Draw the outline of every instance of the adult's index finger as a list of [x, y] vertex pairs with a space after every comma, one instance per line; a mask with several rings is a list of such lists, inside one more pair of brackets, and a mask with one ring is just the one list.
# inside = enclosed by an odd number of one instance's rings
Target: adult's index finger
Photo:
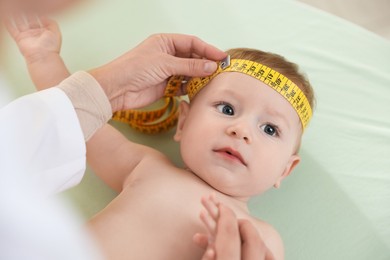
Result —
[[165, 38], [164, 41], [168, 44], [171, 55], [175, 55], [179, 53], [183, 54], [189, 54], [187, 55], [195, 54], [199, 56], [210, 60], [217, 61], [224, 59], [227, 55], [226, 53], [212, 45], [205, 42], [196, 36], [179, 34], [162, 34], [161, 37]]
[[239, 220], [239, 229], [242, 241], [241, 250], [241, 260], [273, 260], [274, 258], [272, 253], [266, 245], [254, 225], [247, 220]]
[[221, 204], [219, 206], [219, 216], [217, 225], [217, 229], [215, 241], [215, 245], [217, 260], [221, 259], [236, 260], [241, 258], [240, 248], [241, 244], [241, 240], [238, 225], [238, 221], [233, 211]]

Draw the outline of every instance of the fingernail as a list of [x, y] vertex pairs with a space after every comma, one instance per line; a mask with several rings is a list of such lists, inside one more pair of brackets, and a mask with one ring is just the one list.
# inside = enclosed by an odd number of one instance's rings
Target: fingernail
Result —
[[208, 73], [212, 73], [216, 71], [217, 67], [217, 63], [215, 62], [205, 62], [204, 67], [204, 72]]

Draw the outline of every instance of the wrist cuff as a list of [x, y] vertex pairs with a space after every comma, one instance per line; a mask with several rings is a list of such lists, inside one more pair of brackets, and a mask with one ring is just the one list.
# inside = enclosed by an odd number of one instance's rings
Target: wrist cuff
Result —
[[59, 84], [58, 88], [65, 92], [65, 93], [71, 101], [75, 109], [83, 132], [85, 141], [88, 141], [98, 129], [105, 125], [112, 116], [112, 110], [111, 105], [106, 95], [100, 85], [93, 76], [86, 72], [81, 71], [74, 74]]

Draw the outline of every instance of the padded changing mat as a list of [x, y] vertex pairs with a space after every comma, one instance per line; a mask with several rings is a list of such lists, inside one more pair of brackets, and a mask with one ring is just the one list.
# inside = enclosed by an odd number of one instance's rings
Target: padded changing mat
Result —
[[[314, 118], [306, 131], [301, 152], [302, 162], [296, 171], [284, 182], [280, 190], [272, 190], [250, 201], [253, 214], [267, 221], [276, 227], [282, 235], [286, 249], [286, 259], [302, 260], [339, 259], [390, 259], [390, 42], [346, 21], [291, 0], [279, 1], [251, 0], [236, 1], [228, 0], [200, 0], [194, 1], [172, 0], [158, 0], [140, 1], [114, 0], [98, 2], [94, 5], [83, 7], [61, 21], [65, 39], [63, 55], [72, 71], [93, 67], [108, 61], [132, 47], [152, 33], [167, 32], [194, 34], [224, 49], [236, 47], [251, 47], [281, 54], [300, 65], [307, 73], [315, 89], [318, 104], [315, 111]], [[67, 193], [84, 215], [88, 217], [98, 211], [115, 195], [90, 172], [80, 186]], [[178, 146], [171, 139], [173, 132], [156, 136], [145, 136], [131, 130], [125, 125], [115, 124], [131, 139], [157, 148], [168, 154], [179, 165]], [[15, 84], [26, 85], [29, 80], [18, 73], [25, 67], [20, 60], [12, 63], [8, 69]], [[10, 47], [9, 57], [18, 55], [15, 47]], [[19, 89], [20, 93], [27, 93], [31, 89]]]

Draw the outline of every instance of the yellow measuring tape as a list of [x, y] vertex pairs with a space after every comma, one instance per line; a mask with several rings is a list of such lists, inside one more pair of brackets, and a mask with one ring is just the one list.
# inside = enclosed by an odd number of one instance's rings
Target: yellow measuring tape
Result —
[[113, 114], [112, 120], [118, 121], [129, 124], [130, 127], [141, 132], [148, 134], [155, 134], [167, 131], [176, 126], [179, 114], [179, 105], [180, 99], [176, 97], [167, 97], [164, 99], [165, 105], [161, 109], [155, 110], [146, 111], [136, 110], [132, 110], [120, 111]]
[[168, 82], [165, 92], [165, 104], [161, 109], [148, 111], [132, 110], [117, 112], [113, 115], [113, 119], [119, 121], [127, 123], [133, 128], [144, 133], [155, 134], [169, 130], [176, 125], [178, 117], [178, 107], [180, 100], [177, 96], [183, 84], [187, 84], [187, 92], [190, 100], [204, 87], [219, 74], [225, 72], [238, 72], [248, 75], [265, 83], [285, 98], [292, 106], [296, 111], [301, 121], [304, 130], [309, 122], [312, 115], [312, 110], [309, 102], [304, 94], [299, 87], [285, 76], [270, 68], [262, 64], [248, 60], [238, 59], [232, 59], [231, 61], [229, 56], [220, 62], [217, 71], [209, 77], [197, 78], [193, 78], [187, 83], [186, 77], [182, 76], [172, 76]]

